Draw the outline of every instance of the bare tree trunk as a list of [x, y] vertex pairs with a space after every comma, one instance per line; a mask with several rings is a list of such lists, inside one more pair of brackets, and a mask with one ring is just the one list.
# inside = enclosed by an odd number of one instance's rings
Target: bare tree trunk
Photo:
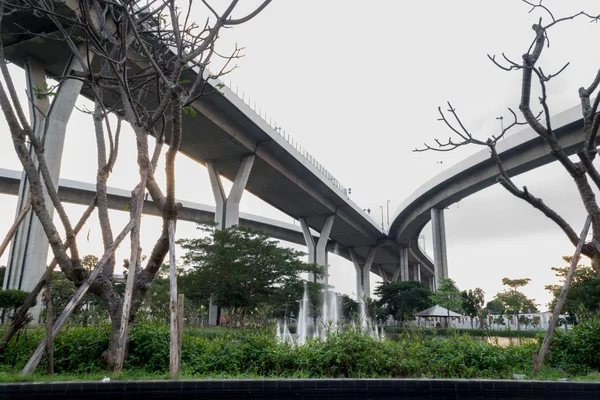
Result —
[[123, 300], [122, 314], [119, 331], [119, 336], [114, 368], [114, 373], [117, 377], [121, 373], [126, 351], [127, 339], [129, 335], [129, 325], [132, 297], [135, 279], [141, 255], [140, 238], [140, 229], [146, 183], [148, 174], [148, 170], [144, 168], [140, 183], [134, 191], [134, 196], [132, 196], [132, 213], [133, 228], [131, 234], [131, 250], [130, 265], [127, 280], [126, 288]]
[[555, 330], [561, 310], [564, 305], [572, 279], [580, 257], [583, 245], [587, 236], [591, 223], [592, 217], [588, 215], [577, 246], [568, 272], [566, 278], [551, 319], [543, 342], [539, 353], [533, 355], [534, 373], [538, 373], [543, 363], [551, 342], [552, 336]]
[[27, 215], [31, 207], [31, 199], [28, 199], [22, 210], [18, 216], [9, 230], [4, 240], [0, 246], [0, 257], [2, 256], [8, 245], [12, 240], [19, 226], [24, 219]]
[[48, 375], [53, 375], [54, 371], [53, 350], [53, 339], [52, 330], [53, 320], [52, 316], [51, 293], [50, 288], [46, 288], [44, 293], [44, 297], [46, 309], [46, 334], [47, 342], [46, 346], [47, 362], [47, 369]]
[[[134, 225], [134, 221], [130, 221], [116, 239], [112, 246], [106, 251], [86, 280], [82, 284], [78, 289], [71, 300], [67, 305], [53, 326], [51, 338], [54, 339], [68, 318], [72, 313], [90, 287], [92, 283], [100, 273], [102, 269], [109, 260], [118, 246], [131, 230]], [[48, 339], [46, 337], [40, 344], [25, 366], [20, 375], [23, 376], [33, 372], [39, 363]]]
[[178, 377], [180, 364], [180, 329], [181, 325], [178, 319], [178, 306], [177, 285], [175, 249], [175, 220], [169, 220], [169, 255], [170, 277], [170, 375], [171, 379], [175, 379]]

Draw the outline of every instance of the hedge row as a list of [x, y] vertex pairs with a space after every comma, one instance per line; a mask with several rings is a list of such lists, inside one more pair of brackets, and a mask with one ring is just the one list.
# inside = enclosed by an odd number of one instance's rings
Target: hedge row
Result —
[[[351, 329], [341, 332], [329, 332], [326, 341], [312, 340], [302, 347], [279, 342], [275, 337], [273, 329], [260, 331], [208, 330], [208, 336], [201, 330], [186, 330], [183, 336], [182, 357], [182, 373], [189, 376], [201, 377], [220, 376], [293, 377], [357, 377], [511, 378], [513, 373], [531, 373], [532, 352], [537, 351], [540, 341], [527, 341], [520, 345], [501, 346], [478, 341], [471, 336], [450, 331], [446, 337], [431, 334], [428, 330], [406, 331], [395, 333], [395, 340], [379, 341]], [[104, 372], [106, 367], [101, 360], [101, 354], [107, 347], [110, 327], [70, 328], [60, 333], [55, 341], [55, 370], [59, 373], [79, 374]], [[579, 324], [567, 332], [558, 330], [548, 358], [548, 364], [572, 374], [582, 374], [600, 370], [600, 318]], [[169, 365], [169, 328], [149, 325], [139, 325], [132, 328], [130, 346], [125, 369], [131, 372], [152, 374], [167, 373]], [[0, 373], [14, 374], [20, 371], [43, 337], [42, 330], [24, 332], [13, 339], [0, 359]]]
[[[520, 337], [523, 338], [536, 338], [540, 333], [544, 333], [543, 331], [531, 330], [523, 330], [519, 331], [515, 330], [501, 330], [479, 329], [455, 328], [450, 329], [442, 328], [422, 328], [418, 330], [427, 335], [447, 336], [455, 334], [465, 334], [474, 337], [493, 337], [516, 338]], [[387, 326], [383, 328], [386, 333], [403, 333], [415, 331], [415, 328], [408, 328]]]
[[[375, 377], [506, 378], [531, 369], [531, 348], [527, 346], [512, 346], [504, 347], [477, 342], [465, 335], [453, 335], [446, 339], [406, 333], [399, 341], [380, 341], [351, 330], [340, 333], [329, 333], [327, 341], [313, 340], [302, 346], [295, 346], [277, 341], [270, 330], [261, 332], [239, 332], [217, 335], [211, 338], [184, 334], [182, 350], [182, 373], [198, 377], [249, 374], [253, 376], [276, 377]], [[74, 328], [60, 333], [55, 342], [55, 370], [60, 373], [100, 373], [105, 368], [100, 359], [101, 354], [107, 346], [109, 327]], [[141, 371], [151, 374], [169, 371], [169, 330], [165, 327], [141, 325], [132, 329], [130, 350], [124, 367], [131, 371]], [[28, 332], [9, 344], [7, 351], [0, 359], [0, 372], [14, 373], [20, 370], [43, 336], [42, 332]]]

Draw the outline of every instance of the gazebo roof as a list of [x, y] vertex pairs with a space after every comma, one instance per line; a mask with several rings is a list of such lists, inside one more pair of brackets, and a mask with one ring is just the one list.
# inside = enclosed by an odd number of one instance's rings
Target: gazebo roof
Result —
[[434, 306], [422, 311], [415, 314], [415, 317], [449, 317], [447, 316], [454, 317], [461, 317], [462, 315], [455, 312], [447, 309], [439, 305]]

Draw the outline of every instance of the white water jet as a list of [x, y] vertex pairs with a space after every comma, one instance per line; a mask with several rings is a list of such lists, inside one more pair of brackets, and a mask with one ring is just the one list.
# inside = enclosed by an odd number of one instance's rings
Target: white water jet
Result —
[[297, 344], [304, 344], [306, 341], [308, 333], [309, 316], [308, 315], [309, 304], [307, 284], [304, 281], [304, 291], [302, 301], [300, 305], [298, 318], [297, 323]]
[[[310, 305], [309, 300], [307, 283], [305, 282], [302, 300], [300, 304], [297, 323], [297, 331], [295, 344], [300, 345], [305, 344], [308, 339], [319, 337], [325, 341], [329, 329], [334, 329], [339, 332], [342, 329], [341, 312], [336, 293], [329, 291], [323, 291], [323, 303], [321, 309], [321, 316], [318, 323], [313, 323], [314, 319], [309, 317], [309, 309]], [[351, 326], [356, 327], [365, 334], [375, 339], [383, 338], [383, 329], [368, 318], [366, 304], [362, 300], [359, 304], [359, 316], [360, 320], [358, 322], [350, 321]], [[281, 335], [284, 341], [288, 337], [291, 339], [285, 320]]]
[[288, 341], [292, 342], [292, 338], [291, 334], [287, 325], [287, 320], [288, 319], [284, 320], [284, 324], [282, 334], [282, 338], [284, 342], [287, 341]]
[[330, 302], [330, 311], [331, 319], [336, 325], [336, 326], [340, 323], [339, 316], [339, 311], [337, 299], [337, 295], [333, 292], [331, 292], [332, 298]]
[[277, 338], [279, 341], [283, 341], [283, 335], [281, 331], [281, 328], [279, 320], [277, 322], [276, 328], [276, 332]]

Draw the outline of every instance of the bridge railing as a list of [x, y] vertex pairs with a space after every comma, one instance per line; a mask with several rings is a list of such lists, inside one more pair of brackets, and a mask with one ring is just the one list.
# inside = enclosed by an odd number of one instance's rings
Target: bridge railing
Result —
[[225, 84], [229, 89], [233, 93], [241, 100], [276, 132], [284, 139], [304, 158], [311, 164], [338, 190], [348, 199], [348, 190], [304, 148], [280, 126], [270, 117], [259, 107], [258, 110], [255, 102], [251, 102], [251, 97], [246, 98], [245, 93], [242, 91], [241, 97], [237, 85], [234, 90], [231, 80], [229, 83], [221, 81], [221, 83]]

